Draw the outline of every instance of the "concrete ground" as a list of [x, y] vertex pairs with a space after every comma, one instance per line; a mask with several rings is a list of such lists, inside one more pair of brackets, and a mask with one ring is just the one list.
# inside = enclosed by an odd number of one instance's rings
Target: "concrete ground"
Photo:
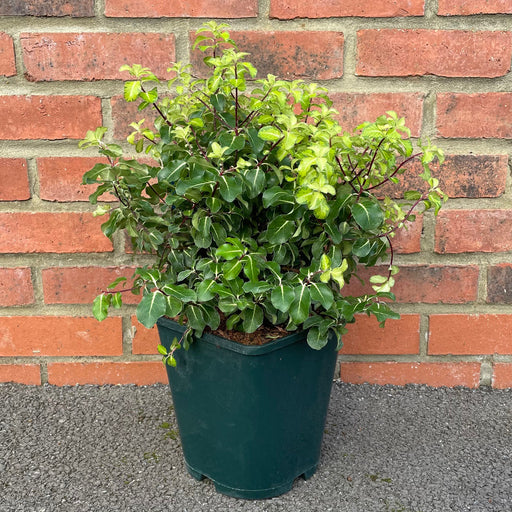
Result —
[[266, 511], [407, 512], [485, 511], [512, 512], [512, 390], [433, 389], [421, 386], [396, 387], [352, 386], [336, 382], [333, 387], [319, 470], [310, 480], [297, 479], [290, 493], [273, 499], [258, 501], [245, 501], [218, 495], [210, 481], [195, 482], [185, 471], [170, 392], [166, 386], [138, 387], [132, 386], [34, 387], [11, 384], [0, 384], [0, 512], [125, 512]]

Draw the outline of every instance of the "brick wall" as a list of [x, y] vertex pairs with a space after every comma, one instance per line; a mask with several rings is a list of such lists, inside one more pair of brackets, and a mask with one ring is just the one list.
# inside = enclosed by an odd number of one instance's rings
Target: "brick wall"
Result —
[[512, 151], [512, 2], [508, 0], [317, 0], [217, 0], [213, 1], [123, 0], [2, 0], [0, 7], [0, 309], [0, 380], [34, 384], [139, 383], [165, 382], [164, 370], [156, 353], [156, 334], [138, 325], [129, 306], [117, 316], [98, 324], [91, 316], [90, 303], [105, 282], [130, 272], [134, 262], [120, 236], [112, 243], [103, 236], [87, 202], [89, 191], [79, 183], [82, 173], [96, 163], [96, 155], [79, 151], [76, 143], [90, 129], [102, 124], [113, 129], [114, 139], [124, 138], [132, 111], [120, 100], [123, 76], [117, 71], [123, 63], [142, 63], [164, 78], [169, 61], [190, 59], [190, 33], [209, 18], [228, 19], [235, 35], [263, 73], [271, 71], [283, 77], [320, 81], [330, 87], [345, 128], [392, 109], [405, 116], [414, 136], [429, 136], [444, 149], [448, 160], [438, 175], [451, 200], [436, 220], [431, 214], [423, 215], [399, 241], [399, 263], [403, 266], [395, 287], [402, 320], [389, 322], [383, 331], [372, 319], [362, 318], [350, 327], [340, 359], [341, 379], [350, 382], [511, 387], [512, 381], [512, 192], [509, 174]]

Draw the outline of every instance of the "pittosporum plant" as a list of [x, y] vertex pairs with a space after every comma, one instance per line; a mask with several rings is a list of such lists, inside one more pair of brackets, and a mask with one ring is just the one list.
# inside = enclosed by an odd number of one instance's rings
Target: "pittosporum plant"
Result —
[[[418, 204], [437, 213], [445, 197], [428, 167], [435, 158], [442, 162], [442, 152], [428, 143], [413, 149], [409, 130], [393, 111], [360, 126], [351, 134], [343, 132], [325, 89], [314, 83], [280, 80], [272, 75], [256, 80], [256, 69], [238, 49], [223, 25], [210, 22], [198, 30], [194, 48], [205, 53], [204, 61], [210, 72], [206, 78], [195, 77], [190, 66], [177, 63], [170, 69], [175, 73], [164, 93], [156, 76], [141, 65], [122, 66], [133, 78], [125, 83], [124, 96], [127, 102], [139, 101], [139, 110], [154, 109], [158, 115], [153, 127], [135, 121], [128, 141], [138, 153], [151, 156], [153, 163], [125, 156], [121, 146], [103, 141], [107, 128], [88, 132], [80, 147], [96, 146], [107, 160], [84, 174], [84, 183], [99, 185], [89, 199], [95, 204], [101, 194], [108, 192], [117, 196], [117, 204], [99, 204], [95, 215], [109, 215], [101, 230], [110, 238], [119, 230], [126, 230], [136, 252], [150, 253], [154, 262], [136, 269], [128, 289], [142, 297], [136, 311], [139, 322], [150, 328], [162, 316], [177, 318], [188, 325], [184, 335], [164, 357], [174, 365], [173, 350], [187, 345], [207, 328], [215, 332], [223, 320], [226, 329], [252, 333], [264, 324], [284, 327], [288, 331], [308, 329], [307, 341], [314, 350], [324, 346], [331, 330], [339, 340], [356, 313], [374, 314], [380, 323], [399, 316], [387, 305], [397, 268], [393, 263], [392, 239], [398, 230], [414, 219], [413, 211]], [[422, 161], [425, 189], [405, 192], [403, 201], [383, 196], [380, 189], [396, 183], [414, 158]], [[373, 294], [356, 297], [343, 295], [343, 285], [358, 275], [360, 267], [371, 267], [383, 260], [390, 262], [386, 275], [372, 275]], [[118, 279], [94, 300], [93, 311], [98, 320], [106, 318], [110, 306], [121, 307], [123, 294], [115, 289], [123, 279]]]

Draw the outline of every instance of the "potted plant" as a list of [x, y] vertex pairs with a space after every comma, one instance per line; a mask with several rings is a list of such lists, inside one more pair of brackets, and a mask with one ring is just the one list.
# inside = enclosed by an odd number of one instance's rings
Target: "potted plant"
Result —
[[[166, 93], [157, 77], [141, 65], [122, 66], [133, 77], [123, 86], [126, 102], [139, 101], [139, 110], [152, 109], [158, 114], [153, 126], [134, 121], [128, 141], [139, 155], [148, 155], [153, 160], [124, 157], [123, 147], [104, 141], [106, 127], [88, 132], [80, 147], [97, 147], [107, 160], [84, 174], [84, 183], [99, 185], [89, 199], [95, 204], [106, 191], [118, 197], [117, 204], [98, 204], [96, 215], [109, 215], [101, 230], [109, 237], [126, 230], [136, 253], [145, 253], [143, 264], [134, 271], [133, 282], [117, 291], [124, 278], [118, 279], [93, 301], [93, 314], [102, 321], [112, 307], [121, 307], [123, 290], [141, 295], [136, 312], [139, 321], [148, 328], [157, 323], [161, 339], [159, 349], [166, 363], [187, 467], [192, 476], [211, 478], [220, 492], [246, 498], [264, 498], [286, 492], [298, 475], [310, 476], [316, 469], [337, 353], [347, 326], [359, 312], [377, 316], [379, 322], [399, 317], [389, 306], [396, 267], [393, 261], [392, 239], [397, 231], [413, 220], [415, 206], [438, 211], [444, 198], [428, 166], [436, 158], [442, 162], [442, 152], [428, 143], [414, 149], [405, 121], [392, 112], [359, 126], [353, 133], [343, 133], [325, 88], [301, 81], [283, 81], [271, 75], [257, 80], [256, 70], [232, 40], [224, 24], [207, 23], [199, 30], [193, 47], [205, 53], [206, 76], [197, 78], [190, 66], [175, 63]], [[422, 161], [424, 189], [405, 192], [403, 200], [394, 200], [380, 191], [396, 183], [414, 158]], [[384, 260], [389, 263], [386, 274], [371, 276], [374, 293], [357, 297], [343, 295], [344, 284], [357, 277], [360, 267], [371, 267]]]

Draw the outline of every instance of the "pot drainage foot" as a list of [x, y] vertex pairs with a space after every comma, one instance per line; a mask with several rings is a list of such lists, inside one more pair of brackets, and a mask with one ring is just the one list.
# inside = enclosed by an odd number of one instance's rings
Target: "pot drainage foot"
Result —
[[252, 500], [269, 499], [289, 492], [293, 486], [294, 480], [293, 481], [275, 487], [262, 489], [239, 489], [230, 487], [213, 481], [215, 488], [218, 493], [241, 499]]
[[317, 469], [318, 465], [316, 465], [307, 470], [302, 474], [302, 477], [306, 480], [310, 479], [315, 473]]
[[206, 477], [202, 473], [191, 468], [190, 466], [186, 465], [187, 470], [188, 472], [195, 480], [200, 481], [204, 479]]

